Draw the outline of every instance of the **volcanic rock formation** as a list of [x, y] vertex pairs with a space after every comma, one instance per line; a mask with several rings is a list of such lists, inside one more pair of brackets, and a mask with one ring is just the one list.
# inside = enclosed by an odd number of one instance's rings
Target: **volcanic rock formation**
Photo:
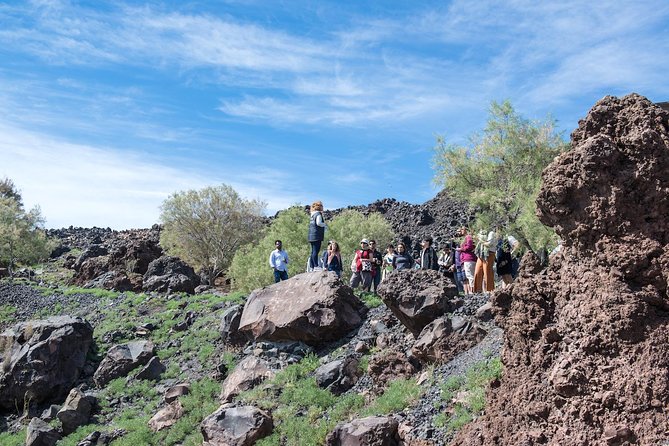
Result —
[[502, 358], [505, 368], [501, 382], [494, 391], [485, 415], [462, 431], [456, 439], [456, 445], [524, 445], [545, 444], [576, 445], [660, 445], [667, 441], [669, 390], [669, 222], [669, 113], [637, 94], [620, 98], [606, 97], [598, 102], [572, 134], [571, 150], [558, 157], [543, 173], [543, 184], [537, 203], [541, 221], [553, 227], [563, 240], [563, 250], [543, 272], [533, 257], [525, 256], [518, 281], [494, 297], [497, 321], [505, 329], [505, 346]]

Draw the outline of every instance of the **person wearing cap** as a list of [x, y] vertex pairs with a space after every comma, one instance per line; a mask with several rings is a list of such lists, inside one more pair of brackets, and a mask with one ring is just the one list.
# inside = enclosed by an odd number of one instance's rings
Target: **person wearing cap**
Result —
[[276, 283], [280, 281], [288, 279], [287, 266], [289, 259], [286, 251], [282, 249], [282, 240], [275, 240], [275, 250], [272, 251], [269, 258], [269, 263], [273, 270], [275, 282]]
[[369, 291], [372, 282], [373, 260], [374, 260], [372, 252], [369, 247], [369, 239], [362, 239], [360, 243], [362, 249], [356, 250], [354, 258], [351, 267], [353, 273], [350, 282], [351, 288], [356, 288], [361, 284], [364, 291]]

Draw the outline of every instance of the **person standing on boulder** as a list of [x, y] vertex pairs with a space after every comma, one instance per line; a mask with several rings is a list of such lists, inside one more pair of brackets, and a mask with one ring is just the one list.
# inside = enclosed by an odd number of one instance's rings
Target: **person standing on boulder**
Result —
[[315, 201], [311, 206], [310, 223], [308, 233], [308, 240], [311, 246], [311, 253], [307, 270], [310, 271], [319, 266], [318, 265], [319, 253], [324, 236], [324, 233], [327, 226], [324, 221], [322, 213], [323, 209], [323, 205], [321, 201]]
[[335, 272], [338, 277], [342, 277], [341, 276], [343, 270], [342, 261], [339, 245], [336, 241], [331, 241], [328, 247], [327, 254], [327, 258], [325, 263], [325, 267], [327, 271], [331, 271]]
[[432, 246], [433, 241], [431, 237], [426, 237], [421, 241], [422, 250], [420, 254], [420, 263], [421, 269], [425, 270], [429, 269], [434, 270], [439, 270], [438, 257], [436, 252]]
[[288, 279], [287, 267], [289, 260], [287, 252], [282, 249], [282, 240], [275, 240], [275, 250], [272, 251], [269, 258], [269, 263], [273, 270], [275, 282], [276, 284], [280, 281]]

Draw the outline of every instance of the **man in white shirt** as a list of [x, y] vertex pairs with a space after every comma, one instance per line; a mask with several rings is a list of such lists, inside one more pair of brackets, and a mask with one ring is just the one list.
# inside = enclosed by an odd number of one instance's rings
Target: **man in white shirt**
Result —
[[281, 240], [276, 240], [275, 245], [276, 249], [271, 252], [269, 259], [269, 265], [273, 268], [275, 283], [279, 282], [279, 281], [288, 279], [287, 266], [289, 261], [287, 253], [282, 248], [282, 244]]

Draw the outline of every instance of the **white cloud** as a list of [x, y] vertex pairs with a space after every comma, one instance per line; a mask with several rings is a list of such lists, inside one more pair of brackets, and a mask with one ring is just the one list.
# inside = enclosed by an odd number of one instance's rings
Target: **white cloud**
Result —
[[40, 206], [48, 227], [66, 227], [72, 225], [88, 227], [95, 226], [123, 229], [134, 227], [148, 227], [158, 222], [160, 204], [173, 192], [225, 183], [230, 185], [245, 198], [260, 198], [268, 201], [268, 212], [275, 212], [298, 201], [296, 196], [285, 192], [272, 181], [272, 170], [264, 170], [257, 173], [240, 173], [221, 171], [211, 172], [182, 167], [171, 167], [135, 152], [73, 144], [47, 136], [0, 124], [0, 177], [10, 177], [21, 191], [27, 207]]

